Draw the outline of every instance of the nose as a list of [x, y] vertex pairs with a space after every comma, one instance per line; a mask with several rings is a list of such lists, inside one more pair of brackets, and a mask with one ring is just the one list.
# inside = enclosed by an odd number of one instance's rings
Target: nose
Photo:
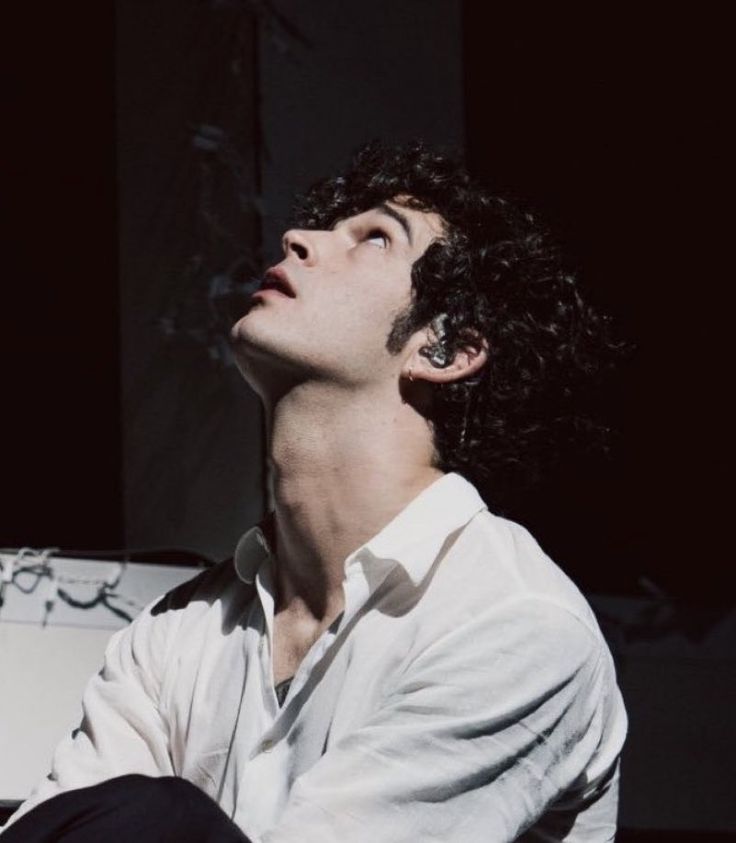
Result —
[[310, 264], [313, 262], [315, 255], [314, 245], [309, 238], [308, 233], [302, 230], [292, 229], [283, 234], [282, 245], [285, 257], [293, 256], [303, 263]]

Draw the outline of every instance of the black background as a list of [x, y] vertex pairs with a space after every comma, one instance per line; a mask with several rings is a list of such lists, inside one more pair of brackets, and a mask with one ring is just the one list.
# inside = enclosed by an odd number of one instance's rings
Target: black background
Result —
[[[690, 602], [731, 603], [728, 576], [730, 502], [726, 458], [729, 443], [727, 346], [731, 329], [727, 294], [730, 266], [714, 262], [719, 223], [730, 202], [721, 185], [725, 160], [718, 125], [726, 100], [717, 21], [648, 17], [624, 13], [587, 16], [464, 4], [467, 147], [471, 168], [500, 190], [527, 198], [555, 228], [598, 302], [616, 316], [623, 334], [638, 346], [606, 398], [620, 437], [611, 461], [571, 463], [526, 503], [525, 519], [552, 554], [589, 590], [642, 594], [642, 576], [670, 594]], [[6, 247], [2, 378], [4, 499], [0, 544], [7, 546], [117, 547], [123, 544], [115, 191], [114, 21], [112, 11], [101, 4], [83, 9], [50, 7], [41, 20], [32, 7], [15, 13], [4, 50], [10, 95], [5, 158]]]
[[115, 173], [114, 18], [109, 4], [91, 4], [84, 8], [53, 3], [43, 7], [17, 5], [4, 30], [5, 87], [9, 105], [5, 121], [5, 180], [3, 196], [7, 256], [3, 310], [2, 423], [4, 505], [0, 525], [0, 545], [14, 547], [21, 545], [102, 548], [123, 546]]
[[731, 323], [725, 264], [718, 262], [717, 228], [730, 203], [723, 191], [722, 127], [727, 93], [717, 19], [611, 7], [584, 12], [581, 6], [549, 9], [468, 2], [464, 4], [466, 102], [468, 153], [471, 168], [497, 189], [530, 200], [558, 236], [595, 302], [615, 317], [622, 336], [636, 347], [605, 396], [608, 413], [620, 433], [609, 462], [571, 461], [526, 506], [525, 519], [541, 541], [586, 589], [615, 593], [661, 592], [692, 602], [733, 604], [728, 578], [730, 496], [726, 460], [729, 441], [727, 349]]

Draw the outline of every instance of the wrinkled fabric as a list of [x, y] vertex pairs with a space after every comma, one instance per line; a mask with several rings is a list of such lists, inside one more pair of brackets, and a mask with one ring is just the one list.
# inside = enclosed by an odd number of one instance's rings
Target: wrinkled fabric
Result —
[[274, 597], [272, 559], [264, 533], [257, 527], [242, 536], [233, 561], [216, 566], [152, 604], [128, 627], [112, 637], [102, 670], [87, 686], [82, 727], [58, 747], [50, 773], [21, 811], [55, 794], [128, 773], [185, 777], [211, 796], [255, 843], [450, 841], [469, 843], [527, 840], [608, 841], [614, 839], [618, 789], [618, 761], [626, 731], [626, 717], [609, 652], [586, 600], [522, 526], [489, 513], [474, 487], [457, 474], [447, 474], [426, 489], [370, 541], [350, 555], [345, 562], [345, 611], [311, 648], [293, 678], [282, 708], [274, 691], [271, 662]]

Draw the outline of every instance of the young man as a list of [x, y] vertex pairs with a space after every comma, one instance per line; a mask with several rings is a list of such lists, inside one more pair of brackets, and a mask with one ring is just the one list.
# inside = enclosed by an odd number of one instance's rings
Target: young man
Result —
[[26, 805], [14, 829], [40, 841], [51, 826], [76, 833], [62, 839], [247, 839], [264, 843], [394, 841], [612, 840], [615, 832], [618, 762], [627, 723], [608, 650], [585, 599], [521, 526], [490, 513], [476, 488], [493, 501], [520, 485], [523, 472], [534, 474], [569, 432], [592, 429], [575, 415], [576, 386], [608, 352], [605, 325], [585, 304], [531, 217], [475, 189], [459, 166], [417, 145], [390, 151], [373, 145], [359, 153], [349, 173], [315, 186], [298, 207], [300, 227], [285, 233], [283, 261], [271, 268], [231, 335], [237, 363], [265, 405], [275, 511], [240, 540], [234, 560], [206, 572], [151, 607], [110, 642], [103, 671], [87, 687], [82, 727], [57, 750], [52, 773]]

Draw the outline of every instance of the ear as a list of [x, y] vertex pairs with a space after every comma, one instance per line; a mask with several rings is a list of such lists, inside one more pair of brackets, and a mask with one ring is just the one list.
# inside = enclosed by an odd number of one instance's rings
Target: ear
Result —
[[426, 349], [435, 346], [438, 340], [431, 327], [417, 333], [409, 344], [413, 348], [402, 369], [402, 376], [414, 381], [424, 381], [430, 383], [445, 383], [466, 379], [477, 373], [488, 360], [488, 342], [479, 335], [470, 338], [463, 343], [446, 365], [440, 365], [426, 354]]

